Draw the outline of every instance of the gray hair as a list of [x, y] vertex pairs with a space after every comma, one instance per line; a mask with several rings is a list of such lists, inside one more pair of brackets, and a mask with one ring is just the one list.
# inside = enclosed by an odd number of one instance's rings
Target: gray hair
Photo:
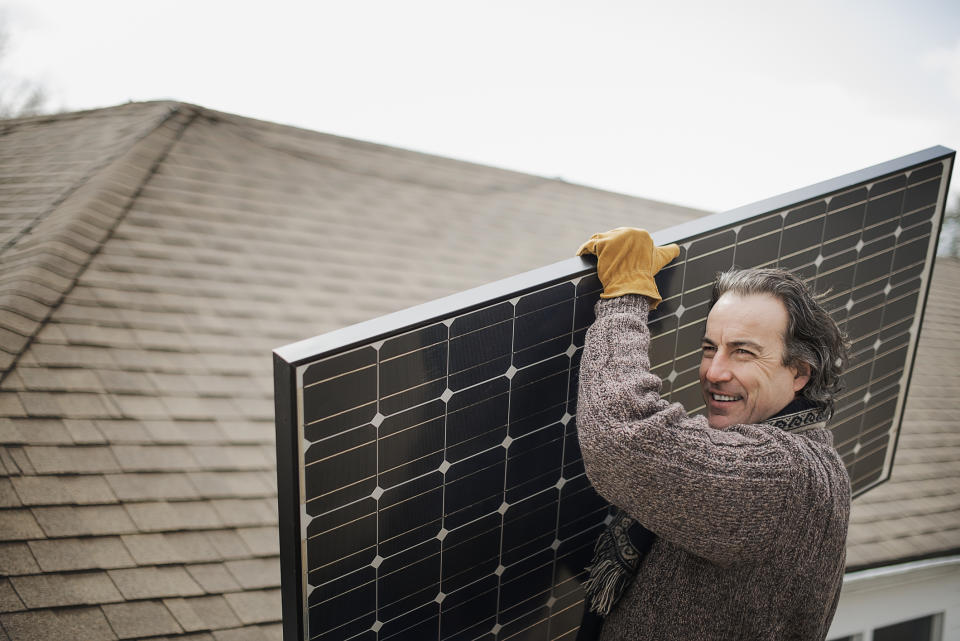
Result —
[[713, 287], [710, 308], [726, 293], [731, 292], [742, 296], [760, 294], [772, 295], [782, 302], [788, 314], [788, 323], [785, 331], [783, 364], [788, 367], [796, 367], [804, 363], [810, 367], [810, 379], [801, 391], [801, 395], [832, 416], [835, 406], [835, 398], [841, 390], [841, 375], [847, 364], [849, 343], [846, 336], [818, 301], [818, 297], [796, 276], [782, 269], [765, 268], [757, 269], [730, 270], [719, 274]]

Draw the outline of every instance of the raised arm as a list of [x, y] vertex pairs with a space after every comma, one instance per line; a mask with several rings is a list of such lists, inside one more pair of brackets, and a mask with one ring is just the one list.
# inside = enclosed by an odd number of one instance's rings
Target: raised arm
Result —
[[[607, 296], [607, 280], [617, 281], [619, 277], [601, 273], [606, 295], [596, 306], [596, 321], [588, 331], [580, 371], [577, 423], [587, 475], [599, 493], [658, 535], [716, 564], [729, 565], [739, 560], [760, 559], [781, 531], [781, 525], [796, 498], [797, 470], [790, 445], [776, 433], [761, 426], [739, 426], [726, 432], [710, 428], [703, 417], [689, 417], [682, 406], [665, 402], [659, 395], [661, 381], [650, 372], [647, 318], [651, 300], [660, 300], [643, 292]], [[643, 289], [617, 283], [615, 291]], [[652, 261], [653, 273], [662, 266]]]
[[643, 297], [630, 295], [597, 303], [597, 319], [588, 332], [580, 370], [577, 423], [587, 475], [598, 492], [659, 536], [719, 565], [760, 558], [779, 533], [795, 497], [792, 489], [800, 482], [791, 447], [775, 433], [761, 426], [739, 426], [734, 430], [721, 431], [710, 428], [703, 417], [689, 417], [681, 405], [668, 403], [659, 397], [660, 380], [649, 372], [647, 315], [650, 303]]

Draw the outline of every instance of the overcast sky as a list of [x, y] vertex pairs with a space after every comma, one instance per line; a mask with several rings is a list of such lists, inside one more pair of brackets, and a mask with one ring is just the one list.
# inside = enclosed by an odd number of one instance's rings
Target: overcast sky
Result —
[[960, 147], [960, 4], [957, 0], [735, 1], [544, 0], [214, 1], [15, 0], [1, 5], [12, 43], [3, 65], [6, 73], [40, 82], [48, 89], [54, 107], [74, 110], [142, 100], [173, 99], [246, 116], [537, 174], [629, 194], [714, 210], [728, 209], [935, 145]]

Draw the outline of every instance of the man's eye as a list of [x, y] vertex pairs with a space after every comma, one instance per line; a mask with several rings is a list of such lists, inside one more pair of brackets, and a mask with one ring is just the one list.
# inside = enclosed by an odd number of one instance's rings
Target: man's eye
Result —
[[753, 356], [753, 353], [748, 350], [741, 348], [737, 348], [736, 352], [743, 355]]
[[702, 349], [704, 353], [712, 353], [716, 351], [716, 347], [709, 345], [704, 345], [703, 344]]

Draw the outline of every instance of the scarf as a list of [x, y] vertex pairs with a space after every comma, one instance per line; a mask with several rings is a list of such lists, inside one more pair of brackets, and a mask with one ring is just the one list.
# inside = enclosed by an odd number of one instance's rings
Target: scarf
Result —
[[[619, 508], [613, 514], [607, 526], [596, 541], [592, 565], [586, 567], [590, 574], [582, 586], [585, 592], [585, 602], [584, 615], [576, 641], [589, 641], [598, 638], [603, 621], [634, 580], [640, 565], [656, 538], [654, 534]], [[765, 423], [790, 432], [799, 432], [816, 426], [826, 420], [825, 412], [804, 397], [798, 397]]]

